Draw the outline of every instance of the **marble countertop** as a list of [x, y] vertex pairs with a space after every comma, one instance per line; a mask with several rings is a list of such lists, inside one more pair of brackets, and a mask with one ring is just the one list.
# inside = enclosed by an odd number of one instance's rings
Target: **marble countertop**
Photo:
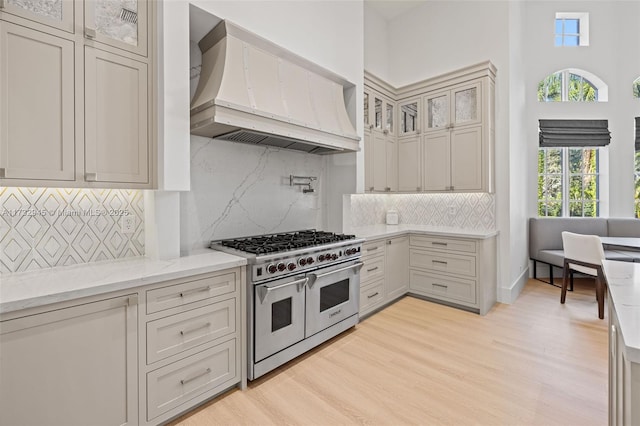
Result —
[[204, 249], [191, 255], [169, 260], [155, 260], [144, 257], [105, 261], [0, 275], [0, 314], [89, 296], [93, 296], [156, 283], [164, 281], [246, 265], [246, 259], [217, 251]]
[[613, 303], [616, 311], [619, 322], [619, 331], [623, 338], [625, 345], [623, 350], [628, 359], [632, 362], [640, 363], [640, 263], [610, 261], [606, 259], [603, 263], [604, 272], [607, 280], [610, 299], [610, 303]]
[[439, 227], [423, 225], [413, 225], [409, 224], [389, 225], [382, 224], [376, 225], [357, 227], [345, 227], [343, 232], [349, 234], [354, 234], [358, 237], [371, 240], [381, 238], [391, 237], [409, 233], [426, 234], [447, 237], [454, 237], [478, 239], [483, 239], [490, 238], [498, 234], [498, 230], [478, 230], [449, 227]]

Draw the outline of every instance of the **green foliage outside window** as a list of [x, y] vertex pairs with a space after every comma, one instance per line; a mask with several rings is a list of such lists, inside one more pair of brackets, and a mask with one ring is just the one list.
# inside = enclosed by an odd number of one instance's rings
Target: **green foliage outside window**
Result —
[[579, 75], [562, 71], [549, 75], [538, 84], [538, 101], [543, 102], [558, 102], [563, 101], [563, 93], [565, 93], [566, 100], [576, 102], [594, 102], [598, 100], [598, 93], [596, 88], [590, 81]]
[[635, 202], [635, 216], [640, 219], [640, 150], [635, 152], [635, 198], [634, 196]]
[[640, 98], [640, 77], [633, 82], [633, 96], [636, 98]]

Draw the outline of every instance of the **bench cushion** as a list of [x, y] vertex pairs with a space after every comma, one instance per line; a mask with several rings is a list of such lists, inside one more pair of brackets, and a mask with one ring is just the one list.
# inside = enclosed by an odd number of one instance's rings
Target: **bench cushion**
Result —
[[541, 250], [536, 258], [534, 258], [535, 260], [547, 263], [552, 265], [557, 266], [562, 268], [564, 264], [564, 254], [563, 250]]
[[530, 218], [529, 227], [529, 256], [533, 259], [544, 261], [541, 257], [541, 251], [549, 251], [558, 250], [562, 251], [563, 248], [561, 231], [566, 231], [583, 234], [603, 236], [607, 236], [607, 219], [603, 218], [562, 218], [544, 217], [542, 218]]
[[610, 218], [607, 220], [608, 226], [608, 237], [631, 237], [640, 238], [640, 219], [630, 218]]

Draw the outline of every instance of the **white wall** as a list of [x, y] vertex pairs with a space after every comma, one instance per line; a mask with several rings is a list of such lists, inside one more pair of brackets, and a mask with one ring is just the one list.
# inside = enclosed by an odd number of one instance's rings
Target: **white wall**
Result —
[[365, 5], [364, 10], [364, 69], [385, 81], [389, 82], [389, 75], [390, 65], [389, 56], [389, 38], [387, 21], [381, 17], [379, 13], [372, 8]]
[[[622, 1], [612, 1], [606, 2], [536, 1], [525, 3], [526, 23], [524, 30], [527, 34], [539, 33], [539, 37], [527, 37], [524, 44], [526, 73], [525, 77], [528, 118], [526, 123], [527, 155], [533, 159], [537, 153], [537, 119], [542, 118], [583, 118], [608, 119], [612, 138], [608, 149], [609, 159], [608, 176], [603, 176], [602, 181], [609, 183], [609, 203], [604, 210], [608, 210], [610, 217], [633, 217], [634, 117], [640, 115], [640, 101], [632, 97], [631, 84], [640, 73], [640, 27], [636, 24], [640, 13], [640, 2]], [[538, 82], [548, 74], [564, 68], [580, 68], [595, 74], [609, 85], [609, 101], [604, 103], [537, 103], [536, 93]], [[553, 46], [553, 23], [555, 12], [588, 12], [590, 24], [590, 47], [565, 48]], [[535, 160], [527, 163], [529, 180], [527, 191], [529, 216], [537, 215], [536, 196], [537, 169]]]

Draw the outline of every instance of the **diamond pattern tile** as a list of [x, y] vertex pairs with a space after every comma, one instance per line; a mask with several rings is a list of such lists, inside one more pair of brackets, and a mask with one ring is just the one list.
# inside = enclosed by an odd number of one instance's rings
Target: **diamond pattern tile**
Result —
[[[466, 193], [462, 194], [351, 194], [351, 226], [365, 226], [385, 223], [386, 210], [394, 209], [398, 211], [400, 223], [426, 225], [446, 227], [456, 227], [466, 229], [494, 229], [496, 225], [495, 218], [495, 195], [484, 193]], [[449, 211], [453, 207], [453, 214]]]
[[[144, 255], [144, 199], [142, 191], [133, 190], [49, 188], [16, 188], [0, 187], [0, 273], [6, 273], [119, 258]], [[125, 210], [136, 217], [136, 228], [133, 234], [122, 234], [119, 222], [120, 217], [112, 210]]]

